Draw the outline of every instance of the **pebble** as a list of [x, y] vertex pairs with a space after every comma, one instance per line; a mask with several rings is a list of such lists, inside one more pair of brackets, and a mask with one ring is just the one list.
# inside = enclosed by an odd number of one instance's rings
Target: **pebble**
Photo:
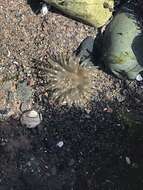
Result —
[[142, 81], [143, 79], [141, 75], [139, 73], [136, 77], [137, 82], [138, 81]]
[[30, 102], [23, 102], [21, 103], [20, 108], [21, 112], [23, 112], [31, 109], [32, 103], [33, 102], [28, 101]]
[[8, 49], [7, 57], [10, 57], [11, 53]]
[[19, 66], [19, 63], [17, 61], [13, 61], [13, 65], [14, 64], [17, 66]]
[[113, 112], [113, 109], [109, 107], [107, 109], [107, 107], [103, 109], [104, 112], [111, 113]]
[[129, 157], [125, 157], [126, 161], [126, 162], [129, 166], [131, 163], [131, 161]]
[[59, 141], [57, 144], [57, 145], [60, 149], [64, 144], [64, 142], [63, 141]]
[[44, 16], [48, 14], [48, 12], [49, 8], [48, 8], [47, 4], [44, 3], [42, 6], [41, 12], [42, 16]]
[[27, 111], [23, 113], [20, 120], [22, 125], [27, 127], [28, 128], [34, 128], [40, 124], [42, 120], [42, 115], [37, 112], [38, 111], [32, 110], [31, 111]]

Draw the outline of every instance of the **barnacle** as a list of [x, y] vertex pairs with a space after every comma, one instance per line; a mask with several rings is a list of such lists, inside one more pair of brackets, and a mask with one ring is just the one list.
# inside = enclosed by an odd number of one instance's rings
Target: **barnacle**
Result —
[[56, 58], [57, 59], [48, 58], [48, 62], [47, 65], [45, 69], [46, 75], [47, 91], [49, 92], [51, 100], [60, 104], [66, 104], [70, 106], [74, 105], [78, 107], [83, 107], [89, 103], [94, 95], [95, 89], [95, 82], [96, 74], [95, 69], [93, 65], [88, 65], [85, 61], [81, 63], [80, 62], [80, 58], [78, 58], [74, 56], [68, 56], [61, 55], [58, 59]]

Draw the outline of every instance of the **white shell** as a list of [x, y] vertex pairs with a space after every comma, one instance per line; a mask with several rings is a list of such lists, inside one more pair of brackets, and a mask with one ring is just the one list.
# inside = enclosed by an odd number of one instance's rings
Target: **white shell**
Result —
[[129, 166], [131, 163], [131, 161], [129, 157], [125, 157], [126, 161], [126, 162]]
[[64, 143], [65, 142], [61, 141], [57, 143], [57, 145], [60, 149], [64, 144]]
[[46, 4], [43, 4], [42, 6], [41, 13], [44, 17], [48, 12], [49, 9], [48, 8]]
[[138, 81], [142, 81], [143, 79], [141, 75], [139, 73], [136, 77], [137, 82]]
[[32, 110], [31, 111], [27, 111], [23, 113], [20, 120], [22, 125], [27, 127], [28, 128], [34, 128], [40, 124], [42, 119], [42, 115], [37, 112], [38, 111]]

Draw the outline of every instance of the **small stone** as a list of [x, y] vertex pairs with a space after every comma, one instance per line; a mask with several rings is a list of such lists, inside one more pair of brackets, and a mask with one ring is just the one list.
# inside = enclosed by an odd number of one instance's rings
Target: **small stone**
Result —
[[14, 64], [17, 66], [19, 66], [19, 63], [17, 61], [13, 61], [13, 65]]
[[27, 111], [22, 114], [24, 115], [22, 115], [20, 120], [22, 125], [26, 126], [28, 128], [34, 128], [40, 124], [42, 119], [42, 115], [37, 112], [38, 111], [32, 110], [31, 111]]
[[129, 166], [131, 163], [131, 161], [129, 157], [125, 157], [126, 161], [126, 162]]
[[49, 168], [46, 164], [45, 167], [46, 169], [50, 169]]
[[57, 144], [57, 145], [60, 149], [64, 144], [63, 141], [59, 141]]
[[113, 109], [109, 107], [108, 108], [104, 108], [103, 111], [108, 113], [112, 113], [113, 111]]
[[42, 7], [41, 12], [42, 16], [45, 16], [48, 12], [49, 8], [48, 8], [47, 4], [43, 4]]
[[30, 102], [22, 102], [20, 106], [21, 113], [22, 112], [23, 112], [31, 109], [32, 105], [32, 102], [28, 101]]
[[11, 53], [7, 48], [8, 54], [7, 52], [7, 57], [10, 57]]
[[29, 161], [28, 160], [27, 164], [30, 168], [31, 166], [31, 162]]
[[137, 82], [138, 81], [142, 81], [143, 79], [141, 75], [139, 73], [136, 77]]

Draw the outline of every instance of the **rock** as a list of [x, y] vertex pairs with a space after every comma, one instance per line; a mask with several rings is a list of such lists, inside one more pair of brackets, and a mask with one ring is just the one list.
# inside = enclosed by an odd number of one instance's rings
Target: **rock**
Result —
[[141, 75], [139, 73], [136, 77], [137, 82], [138, 81], [142, 81], [143, 79]]
[[31, 111], [27, 111], [23, 113], [20, 120], [22, 125], [27, 127], [28, 128], [34, 128], [40, 124], [42, 120], [42, 115], [37, 112], [38, 111], [32, 110]]
[[50, 5], [58, 9], [64, 13], [74, 18], [82, 21], [88, 24], [92, 25], [96, 27], [100, 27], [104, 25], [109, 20], [112, 15], [112, 13], [114, 6], [114, 0], [104, 0], [106, 1], [100, 0], [69, 0], [65, 0], [61, 2], [61, 0], [43, 0], [46, 2]]
[[103, 43], [103, 61], [108, 70], [109, 68], [113, 74], [119, 78], [124, 79], [132, 79], [130, 80], [136, 79], [137, 75], [142, 71], [143, 71], [143, 58], [142, 56], [143, 52], [142, 48], [143, 40], [143, 36], [137, 20], [138, 15], [136, 15], [135, 8], [135, 3], [133, 2], [134, 3], [129, 2], [124, 5], [115, 16], [104, 32]]
[[130, 165], [131, 163], [131, 162], [130, 158], [126, 156], [125, 159], [127, 164]]
[[57, 144], [58, 147], [61, 148], [63, 148], [61, 147], [65, 144], [64, 143], [63, 141], [59, 141]]
[[48, 14], [48, 9], [49, 11], [47, 4], [44, 3], [42, 6], [41, 12], [42, 16], [44, 16]]

